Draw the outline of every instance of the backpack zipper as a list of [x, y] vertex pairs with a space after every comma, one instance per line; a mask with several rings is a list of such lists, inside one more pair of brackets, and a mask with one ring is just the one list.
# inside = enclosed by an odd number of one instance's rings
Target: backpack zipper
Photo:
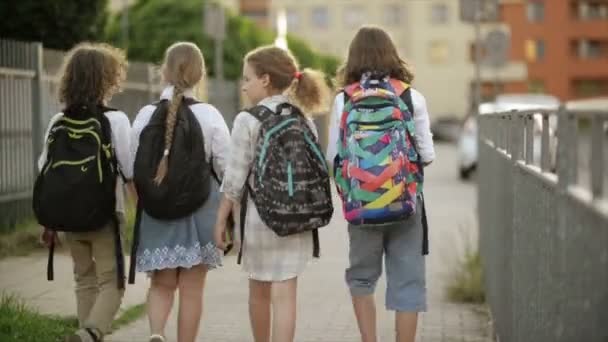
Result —
[[[98, 134], [94, 131], [92, 127], [81, 129], [77, 129], [69, 127], [62, 125], [55, 127], [56, 130], [62, 129], [66, 129], [70, 137], [70, 133], [75, 134], [89, 134], [93, 136], [98, 143], [97, 158], [97, 166], [100, 184], [103, 182], [103, 173], [101, 163], [101, 156], [102, 144], [101, 139]], [[66, 118], [63, 118], [65, 121], [73, 123], [78, 122], [78, 123], [83, 122], [89, 122], [93, 121], [99, 124], [97, 120], [92, 118], [84, 121], [78, 121]]]

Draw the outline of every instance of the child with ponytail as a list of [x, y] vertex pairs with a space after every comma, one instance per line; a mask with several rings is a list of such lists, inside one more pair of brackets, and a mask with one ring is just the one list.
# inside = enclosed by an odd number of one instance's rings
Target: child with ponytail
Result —
[[165, 342], [165, 326], [174, 302], [175, 291], [179, 289], [179, 306], [177, 340], [181, 342], [195, 342], [202, 313], [203, 289], [207, 271], [221, 265], [221, 254], [213, 242], [213, 224], [219, 203], [219, 179], [224, 173], [230, 141], [229, 131], [222, 115], [212, 105], [196, 101], [194, 90], [204, 77], [205, 71], [203, 56], [197, 45], [180, 41], [167, 49], [162, 69], [163, 80], [169, 85], [161, 93], [160, 102], [143, 107], [133, 123], [133, 146], [135, 181], [139, 197], [136, 242], [131, 253], [137, 257], [131, 262], [139, 272], [146, 272], [151, 275], [151, 286], [148, 293], [147, 306], [151, 334], [149, 342]]
[[[241, 202], [244, 195], [249, 195], [242, 205], [241, 221], [243, 267], [249, 276], [249, 312], [255, 342], [277, 341], [286, 342], [293, 341], [295, 332], [297, 280], [313, 257], [318, 255], [318, 236], [315, 229], [327, 224], [332, 212], [331, 199], [324, 155], [317, 151], [316, 132], [312, 119], [300, 113], [313, 113], [324, 106], [329, 92], [322, 73], [307, 69], [301, 70], [291, 53], [276, 47], [260, 47], [246, 55], [244, 62], [242, 90], [246, 98], [256, 106], [237, 115], [233, 126], [231, 151], [222, 187], [223, 197], [218, 214], [215, 232], [216, 245], [223, 247], [227, 220], [233, 207]], [[294, 210], [281, 221], [278, 213]], [[298, 137], [303, 137], [308, 141], [308, 145], [299, 145]], [[258, 141], [270, 143], [260, 152]], [[267, 160], [268, 167], [258, 174], [260, 163], [265, 165]], [[267, 124], [268, 120], [280, 123], [273, 127]], [[286, 162], [286, 167], [275, 167], [280, 162]], [[268, 193], [266, 184], [275, 184]], [[287, 134], [293, 134], [287, 140], [280, 140]], [[271, 178], [275, 183], [264, 183]], [[298, 217], [294, 223], [288, 219]], [[291, 119], [281, 119], [284, 115]], [[310, 197], [307, 192], [315, 194]], [[294, 207], [288, 206], [298, 202]]]

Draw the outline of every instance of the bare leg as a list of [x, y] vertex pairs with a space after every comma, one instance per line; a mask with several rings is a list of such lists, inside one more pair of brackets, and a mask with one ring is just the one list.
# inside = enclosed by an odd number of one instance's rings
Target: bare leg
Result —
[[295, 335], [297, 304], [297, 278], [293, 278], [285, 281], [272, 283], [271, 295], [272, 307], [272, 342], [293, 342]]
[[271, 297], [271, 283], [258, 281], [254, 280], [250, 280], [249, 307], [250, 321], [255, 342], [270, 342]]
[[203, 265], [199, 265], [188, 269], [180, 269], [178, 276], [179, 298], [178, 331], [178, 342], [194, 342], [198, 334], [202, 314], [203, 302], [203, 290], [207, 272], [207, 267]]
[[418, 315], [416, 312], [397, 312], [395, 317], [396, 331], [397, 332], [396, 339], [397, 342], [415, 342], [416, 331], [417, 327]]
[[175, 290], [177, 286], [177, 270], [173, 269], [167, 269], [154, 272], [151, 279], [151, 286], [148, 293], [147, 308], [151, 334], [156, 334], [164, 336], [164, 332], [168, 317], [173, 305]]
[[377, 342], [376, 315], [376, 310], [375, 299], [373, 295], [352, 296], [352, 300], [362, 340], [362, 342]]

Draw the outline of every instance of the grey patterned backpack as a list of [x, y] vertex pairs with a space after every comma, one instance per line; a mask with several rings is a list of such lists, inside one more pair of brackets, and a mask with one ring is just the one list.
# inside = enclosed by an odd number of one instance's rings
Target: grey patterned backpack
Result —
[[308, 124], [308, 120], [296, 106], [286, 103], [278, 105], [276, 113], [263, 106], [255, 107], [248, 111], [262, 123], [256, 147], [254, 162], [251, 172], [254, 186], [250, 193], [263, 222], [279, 236], [286, 236], [312, 230], [315, 243], [314, 255], [318, 257], [318, 228], [328, 225], [333, 213], [333, 209], [328, 166], [315, 135]]

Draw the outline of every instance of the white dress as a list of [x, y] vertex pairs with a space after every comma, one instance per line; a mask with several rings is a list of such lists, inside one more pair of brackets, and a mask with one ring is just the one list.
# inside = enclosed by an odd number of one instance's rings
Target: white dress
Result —
[[[249, 275], [251, 279], [261, 281], [283, 281], [296, 277], [302, 273], [312, 258], [313, 248], [312, 233], [308, 232], [284, 237], [280, 237], [263, 223], [250, 196], [247, 206], [247, 214], [245, 222], [245, 234], [243, 242], [243, 268]], [[222, 190], [227, 197], [238, 203], [242, 195], [246, 181], [252, 181], [246, 179], [253, 163], [256, 143], [261, 123], [247, 111], [238, 114], [233, 124], [231, 149], [230, 158], [227, 164]], [[280, 95], [266, 98], [259, 103], [274, 111], [278, 105], [288, 101], [287, 97]], [[316, 134], [314, 124], [310, 121], [311, 127]], [[240, 227], [236, 227], [237, 232]]]

